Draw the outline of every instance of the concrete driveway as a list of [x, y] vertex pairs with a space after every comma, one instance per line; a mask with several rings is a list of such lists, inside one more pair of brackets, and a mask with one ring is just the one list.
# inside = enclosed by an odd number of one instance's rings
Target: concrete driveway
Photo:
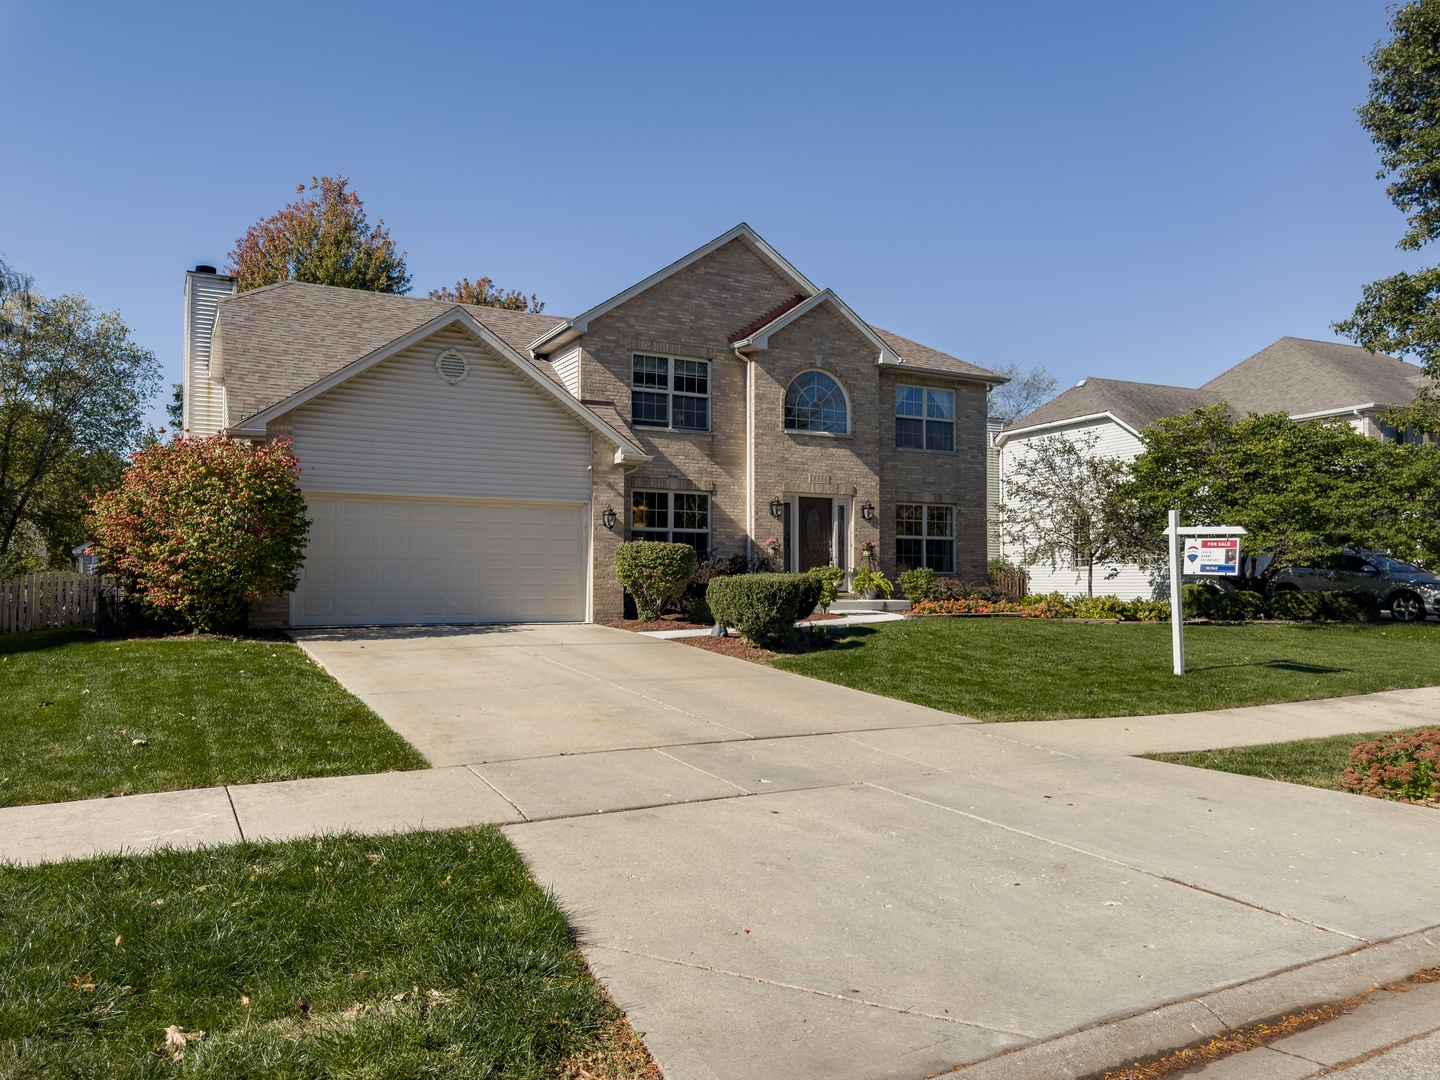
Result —
[[1440, 713], [1440, 691], [1411, 691], [1319, 705], [1126, 720], [987, 725], [620, 631], [572, 626], [296, 634], [307, 651], [438, 765], [468, 766], [526, 819], [506, 828], [541, 882], [554, 888], [581, 930], [587, 955], [671, 1079], [747, 1077], [922, 1077], [978, 1061], [966, 1076], [1074, 1076], [1440, 963], [1440, 814], [1358, 797], [1136, 759], [1144, 749], [1228, 745], [1423, 722]]

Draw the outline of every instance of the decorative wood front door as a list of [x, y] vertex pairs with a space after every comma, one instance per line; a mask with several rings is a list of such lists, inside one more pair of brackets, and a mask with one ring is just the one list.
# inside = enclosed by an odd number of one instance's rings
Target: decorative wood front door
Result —
[[797, 569], [801, 572], [817, 567], [830, 565], [832, 560], [831, 548], [832, 526], [832, 500], [800, 497], [798, 501], [799, 535]]

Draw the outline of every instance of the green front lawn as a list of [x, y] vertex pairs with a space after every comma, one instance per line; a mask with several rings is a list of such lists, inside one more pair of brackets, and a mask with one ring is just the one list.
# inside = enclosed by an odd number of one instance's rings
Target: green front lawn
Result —
[[[1347, 766], [1350, 749], [1359, 743], [1373, 740], [1396, 729], [1383, 732], [1350, 734], [1254, 746], [1192, 752], [1144, 755], [1156, 760], [1328, 789], [1338, 789], [1340, 776]], [[1423, 730], [1412, 727], [1406, 731]]]
[[0, 636], [0, 806], [249, 782], [426, 768], [424, 758], [289, 642], [210, 638], [177, 638], [104, 641], [85, 630]]
[[[565, 915], [532, 879], [509, 842], [494, 828], [370, 838], [344, 836], [24, 867], [0, 866], [0, 1076], [29, 1080], [66, 1076], [141, 1078], [502, 1077], [608, 1076], [615, 1061], [632, 1064], [627, 1076], [656, 1076], [629, 1028], [592, 977], [572, 939]], [[205, 1034], [168, 1053], [164, 1048], [169, 1027]]]
[[830, 630], [838, 642], [829, 649], [774, 659], [776, 667], [862, 690], [988, 721], [1004, 721], [1182, 712], [1311, 699], [1440, 684], [1440, 626], [1420, 624], [1187, 626], [1187, 676], [1172, 675], [1169, 624], [1094, 624], [1011, 618], [921, 618]]

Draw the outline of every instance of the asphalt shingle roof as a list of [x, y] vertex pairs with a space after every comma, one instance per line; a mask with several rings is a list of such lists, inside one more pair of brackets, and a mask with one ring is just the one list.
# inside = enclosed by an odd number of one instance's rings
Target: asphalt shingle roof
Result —
[[959, 359], [894, 333], [871, 325], [870, 329], [904, 360], [917, 366], [964, 375], [989, 376], [999, 381], [1003, 381], [1001, 377], [989, 370]]
[[1209, 391], [1155, 384], [1095, 378], [1087, 378], [1028, 415], [1007, 426], [1006, 431], [1059, 422], [1080, 417], [1108, 413], [1137, 430], [1163, 417], [1176, 415], [1197, 407], [1216, 404], [1225, 399]]
[[[223, 298], [218, 305], [216, 328], [221, 350], [230, 424], [235, 425], [422, 325], [455, 305], [450, 302], [288, 281]], [[464, 305], [475, 318], [524, 356], [527, 343], [564, 320], [554, 316], [487, 307]], [[548, 363], [538, 362], [537, 367], [559, 381]]]
[[1410, 403], [1424, 378], [1421, 368], [1386, 355], [1373, 353], [1357, 346], [1291, 337], [1284, 337], [1211, 380], [1202, 387], [1230, 401], [1237, 413], [1282, 411], [1296, 416], [1376, 402], [1386, 405]]

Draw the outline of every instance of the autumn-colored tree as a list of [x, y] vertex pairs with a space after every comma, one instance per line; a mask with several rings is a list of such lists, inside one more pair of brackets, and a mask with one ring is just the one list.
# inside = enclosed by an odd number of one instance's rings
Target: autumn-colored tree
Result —
[[238, 442], [219, 434], [204, 439], [180, 438], [166, 444], [156, 443], [136, 453], [118, 489], [95, 497], [90, 522], [102, 573], [119, 573], [146, 607], [183, 622], [198, 632], [232, 626], [243, 614], [246, 603], [268, 594], [290, 592], [297, 586], [309, 526], [304, 500], [297, 484], [298, 464], [285, 441], [261, 446]]
[[544, 303], [533, 293], [527, 298], [522, 292], [514, 290], [508, 291], [496, 287], [487, 275], [472, 283], [468, 278], [462, 278], [452, 287], [429, 290], [428, 297], [432, 299], [464, 304], [493, 307], [535, 313], [543, 313]]
[[373, 228], [368, 222], [361, 200], [344, 177], [314, 177], [308, 191], [319, 194], [305, 197], [306, 185], [297, 186], [298, 198], [278, 213], [251, 226], [229, 254], [226, 272], [235, 277], [239, 291], [290, 280], [386, 293], [406, 294], [411, 286], [402, 251], [398, 251], [382, 218]]

